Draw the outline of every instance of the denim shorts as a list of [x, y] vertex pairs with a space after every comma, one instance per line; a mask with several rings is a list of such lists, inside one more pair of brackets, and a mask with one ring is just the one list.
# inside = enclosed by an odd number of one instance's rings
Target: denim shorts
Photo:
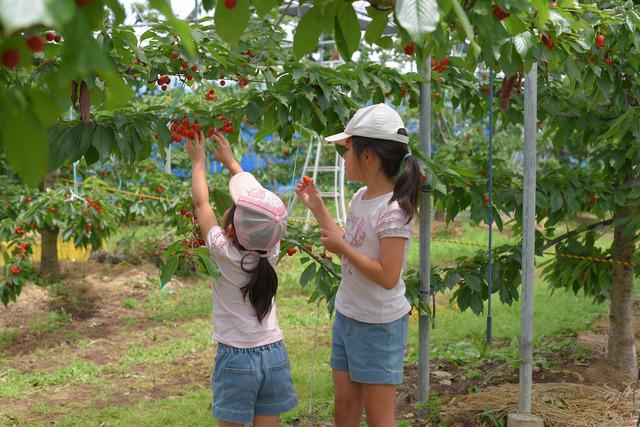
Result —
[[297, 399], [293, 385], [290, 369], [288, 354], [282, 341], [253, 348], [238, 348], [219, 343], [213, 373], [212, 389], [213, 393], [213, 417], [231, 423], [246, 424], [251, 423], [255, 415], [266, 416], [275, 416], [294, 408], [297, 404]]
[[337, 311], [333, 327], [331, 367], [336, 370], [349, 372], [350, 379], [355, 382], [369, 384], [401, 384], [403, 377], [403, 362], [408, 332], [408, 315], [388, 323], [365, 323], [350, 318]]

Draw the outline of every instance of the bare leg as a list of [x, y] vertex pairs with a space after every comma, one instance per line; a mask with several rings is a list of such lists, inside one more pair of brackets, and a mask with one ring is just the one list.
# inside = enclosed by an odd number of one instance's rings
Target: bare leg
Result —
[[395, 408], [396, 386], [385, 384], [361, 384], [363, 392], [363, 397], [367, 423], [369, 427], [396, 427], [395, 412]]
[[335, 413], [334, 415], [336, 427], [359, 427], [363, 405], [362, 384], [351, 381], [348, 371], [340, 371], [334, 369], [333, 374], [335, 393], [334, 403], [335, 407]]

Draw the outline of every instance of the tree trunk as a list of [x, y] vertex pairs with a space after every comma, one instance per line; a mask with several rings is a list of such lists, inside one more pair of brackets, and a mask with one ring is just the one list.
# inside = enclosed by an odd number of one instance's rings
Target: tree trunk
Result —
[[[54, 282], [60, 280], [60, 264], [59, 262], [57, 246], [59, 230], [57, 229], [51, 229], [45, 226], [44, 228], [40, 230], [41, 238], [41, 254], [40, 277], [45, 280], [50, 282]], [[45, 189], [53, 186], [57, 180], [59, 173], [56, 171], [45, 176], [43, 185]]]
[[60, 267], [57, 246], [59, 230], [58, 229], [52, 230], [47, 227], [40, 230], [41, 236], [41, 254], [40, 277], [49, 282], [54, 282], [60, 280]]
[[[610, 326], [608, 341], [608, 363], [612, 366], [628, 375], [630, 380], [634, 381], [638, 376], [638, 368], [635, 344], [633, 304], [634, 304], [633, 267], [620, 264], [613, 264], [613, 270], [610, 312], [609, 316]], [[635, 243], [632, 239], [635, 229], [623, 234], [624, 225], [614, 228], [614, 238], [612, 254], [613, 259], [632, 263], [635, 250]], [[614, 218], [621, 218], [629, 215], [628, 209], [623, 208], [614, 214]]]

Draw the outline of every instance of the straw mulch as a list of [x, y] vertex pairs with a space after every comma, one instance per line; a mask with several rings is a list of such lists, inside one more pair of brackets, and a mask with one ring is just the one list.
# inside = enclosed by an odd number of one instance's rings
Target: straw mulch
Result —
[[[542, 417], [546, 426], [605, 427], [636, 427], [636, 421], [633, 416], [632, 389], [621, 392], [606, 386], [598, 386], [567, 383], [542, 383], [533, 385], [532, 412]], [[478, 425], [482, 425], [482, 419], [488, 422], [490, 417], [481, 415], [490, 413], [497, 419], [501, 419], [517, 409], [519, 389], [517, 384], [505, 384], [484, 389], [482, 392], [461, 396], [457, 396], [441, 406], [440, 416], [454, 425], [470, 426], [470, 420], [476, 420]]]

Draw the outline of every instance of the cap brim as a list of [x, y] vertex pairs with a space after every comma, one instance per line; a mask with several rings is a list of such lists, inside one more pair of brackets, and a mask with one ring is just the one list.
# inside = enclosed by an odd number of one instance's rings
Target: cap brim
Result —
[[253, 188], [262, 188], [262, 186], [255, 178], [251, 173], [247, 172], [240, 172], [232, 177], [229, 183], [229, 191], [234, 203], [250, 189]]
[[344, 141], [348, 138], [352, 136], [344, 132], [340, 132], [342, 133], [335, 134], [324, 138], [326, 142], [331, 142], [339, 144]]

